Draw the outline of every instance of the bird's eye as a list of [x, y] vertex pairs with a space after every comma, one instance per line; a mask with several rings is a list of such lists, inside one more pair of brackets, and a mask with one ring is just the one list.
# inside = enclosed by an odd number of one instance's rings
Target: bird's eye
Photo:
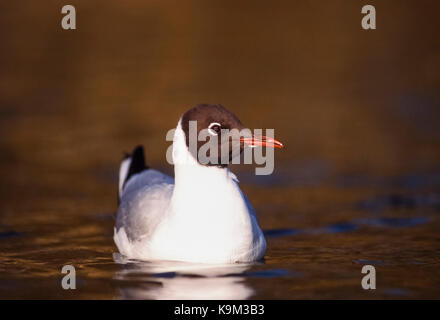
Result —
[[214, 122], [210, 124], [208, 128], [209, 133], [213, 135], [218, 135], [221, 131], [222, 127], [221, 129], [221, 124]]

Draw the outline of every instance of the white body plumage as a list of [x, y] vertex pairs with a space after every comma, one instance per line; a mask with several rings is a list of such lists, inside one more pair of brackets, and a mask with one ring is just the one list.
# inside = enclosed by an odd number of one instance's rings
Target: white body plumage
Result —
[[[172, 178], [158, 171], [149, 169], [132, 176], [123, 188], [120, 183], [120, 202], [114, 236], [114, 240], [121, 254], [131, 259], [148, 260], [172, 260], [205, 263], [230, 263], [255, 261], [263, 258], [266, 250], [266, 242], [251, 205], [240, 189], [235, 175], [226, 168], [202, 165], [190, 154], [185, 142], [185, 134], [179, 121], [173, 141], [173, 158], [175, 169], [175, 184]], [[124, 165], [122, 163], [120, 176], [124, 176]]]

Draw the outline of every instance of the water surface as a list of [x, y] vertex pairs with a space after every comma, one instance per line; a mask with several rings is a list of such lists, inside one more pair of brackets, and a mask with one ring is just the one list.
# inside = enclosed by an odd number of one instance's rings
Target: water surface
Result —
[[[3, 298], [39, 298], [174, 299], [325, 298], [438, 298], [439, 273], [437, 269], [439, 261], [439, 200], [431, 191], [420, 189], [394, 188], [391, 194], [387, 188], [364, 186], [342, 188], [329, 182], [319, 187], [298, 186], [267, 189], [258, 185], [249, 186], [243, 181], [243, 188], [254, 202], [268, 242], [268, 249], [265, 260], [254, 264], [218, 265], [199, 265], [175, 262], [156, 262], [126, 261], [120, 258], [112, 241], [114, 213], [89, 208], [88, 196], [63, 195], [62, 188], [56, 199], [29, 192], [27, 201], [17, 202], [22, 214], [17, 216], [12, 210], [2, 220], [0, 236], [1, 261], [0, 268], [0, 293]], [[70, 291], [61, 290], [61, 267], [67, 264], [75, 265], [77, 273], [77, 289]], [[377, 273], [377, 288], [373, 293], [361, 289], [362, 265], [374, 265]], [[285, 199], [294, 194], [300, 199], [279, 203], [278, 197]], [[99, 194], [99, 180], [96, 176], [94, 196]], [[107, 183], [107, 178], [101, 176], [101, 183]], [[61, 207], [52, 210], [55, 202]], [[115, 201], [107, 194], [108, 201]]]

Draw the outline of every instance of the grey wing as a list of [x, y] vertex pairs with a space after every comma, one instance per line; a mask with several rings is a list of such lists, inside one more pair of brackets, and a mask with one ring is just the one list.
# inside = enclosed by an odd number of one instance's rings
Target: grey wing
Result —
[[163, 217], [171, 198], [174, 186], [174, 181], [171, 177], [156, 170], [148, 169], [135, 175], [128, 180], [122, 192], [116, 220], [116, 231], [123, 227], [129, 241], [138, 240], [149, 237]]

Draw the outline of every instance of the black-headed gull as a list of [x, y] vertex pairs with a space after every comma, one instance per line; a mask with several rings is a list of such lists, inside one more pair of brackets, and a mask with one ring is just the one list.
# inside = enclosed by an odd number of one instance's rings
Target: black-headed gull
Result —
[[[150, 168], [145, 164], [143, 148], [139, 147], [121, 163], [119, 177], [119, 205], [114, 233], [114, 240], [121, 254], [130, 259], [149, 260], [169, 260], [202, 263], [229, 263], [257, 261], [263, 258], [266, 250], [266, 241], [257, 221], [256, 215], [250, 203], [239, 187], [237, 179], [221, 161], [220, 155], [217, 163], [200, 163], [197, 156], [189, 147], [190, 121], [197, 121], [197, 134], [202, 130], [208, 130], [209, 134], [221, 136], [224, 129], [244, 129], [239, 119], [232, 113], [220, 105], [202, 104], [190, 109], [180, 119], [174, 134], [172, 156], [174, 165], [175, 179], [165, 174]], [[239, 144], [238, 153], [242, 151], [244, 145], [256, 146], [283, 147], [279, 141], [261, 136], [249, 136], [230, 142]], [[231, 149], [227, 156], [231, 158], [237, 156]], [[196, 141], [196, 152], [203, 145]]]

